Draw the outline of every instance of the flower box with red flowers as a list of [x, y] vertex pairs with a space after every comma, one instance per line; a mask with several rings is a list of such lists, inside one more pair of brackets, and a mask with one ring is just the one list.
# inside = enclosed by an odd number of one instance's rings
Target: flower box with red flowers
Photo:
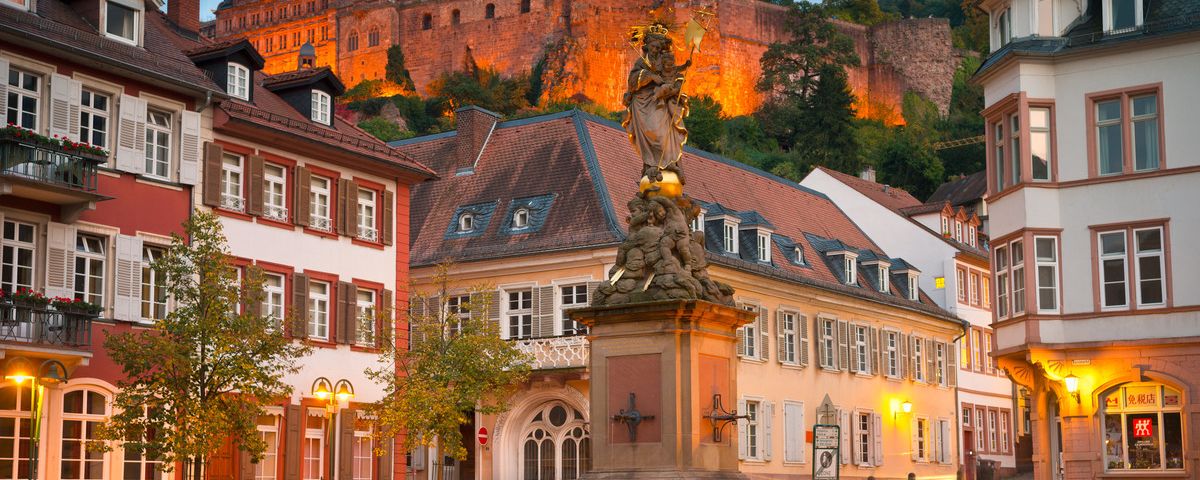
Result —
[[50, 299], [45, 296], [41, 293], [27, 288], [21, 288], [11, 293], [5, 293], [4, 298], [15, 305], [25, 307], [40, 308], [44, 308], [50, 303]]
[[79, 299], [60, 297], [56, 297], [51, 300], [50, 304], [59, 312], [96, 316], [102, 311], [102, 306]]

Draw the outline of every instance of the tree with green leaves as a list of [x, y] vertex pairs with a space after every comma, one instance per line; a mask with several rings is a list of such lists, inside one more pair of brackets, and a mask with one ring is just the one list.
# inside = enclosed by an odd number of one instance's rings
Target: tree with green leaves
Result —
[[174, 235], [170, 249], [150, 267], [164, 274], [167, 293], [175, 301], [175, 308], [147, 330], [109, 335], [103, 346], [125, 376], [113, 401], [115, 414], [97, 430], [100, 441], [91, 448], [106, 449], [121, 442], [126, 452], [149, 456], [168, 466], [180, 460], [191, 467], [192, 478], [203, 478], [205, 460], [229, 440], [258, 460], [266, 446], [256, 431], [256, 422], [264, 406], [291, 394], [293, 388], [282, 380], [284, 375], [297, 372], [296, 360], [310, 350], [284, 335], [281, 320], [263, 315], [255, 306], [263, 303], [262, 273], [251, 268], [241, 280], [231, 258], [217, 215], [197, 211], [184, 225], [184, 236]]
[[514, 344], [501, 338], [498, 325], [487, 318], [492, 299], [492, 289], [480, 286], [471, 289], [468, 304], [451, 306], [446, 304], [450, 290], [449, 264], [440, 264], [432, 281], [434, 292], [415, 292], [410, 298], [409, 327], [409, 346], [386, 341], [380, 355], [378, 368], [367, 370], [367, 377], [383, 387], [384, 397], [367, 408], [376, 419], [376, 439], [386, 442], [401, 431], [405, 434], [404, 449], [409, 450], [422, 446], [433, 447], [443, 455], [462, 460], [467, 457], [459, 427], [471, 421], [473, 411], [489, 416], [507, 410], [506, 398], [527, 379], [531, 359], [515, 348]]
[[860, 61], [855, 51], [853, 40], [848, 36], [840, 32], [830, 20], [825, 6], [802, 2], [789, 9], [784, 21], [784, 37], [788, 40], [772, 43], [760, 59], [762, 73], [756, 88], [760, 91], [788, 97], [807, 98], [815, 87], [822, 70], [829, 66], [835, 66], [841, 69], [859, 65]]
[[719, 141], [724, 135], [724, 117], [721, 104], [711, 96], [705, 95], [689, 99], [689, 112], [685, 122], [688, 131], [687, 144], [706, 151], [716, 151]]
[[824, 4], [833, 17], [862, 25], [870, 26], [879, 23], [897, 18], [896, 14], [883, 12], [877, 0], [825, 0]]
[[403, 87], [409, 91], [415, 90], [414, 83], [408, 71], [405, 66], [405, 59], [404, 54], [400, 45], [391, 45], [386, 52], [387, 62], [385, 66], [385, 79]]
[[854, 136], [855, 121], [854, 112], [854, 97], [850, 90], [844, 70], [834, 65], [825, 65], [809, 98], [805, 99], [804, 115], [800, 119], [796, 149], [810, 166], [820, 165], [846, 173], [857, 174], [861, 166], [859, 160], [858, 152], [859, 148]]

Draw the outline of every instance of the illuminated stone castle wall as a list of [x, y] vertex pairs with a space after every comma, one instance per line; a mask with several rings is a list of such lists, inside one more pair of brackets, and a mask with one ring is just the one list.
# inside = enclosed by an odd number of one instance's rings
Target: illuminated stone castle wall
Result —
[[[558, 99], [580, 94], [611, 109], [619, 109], [628, 70], [636, 53], [627, 42], [629, 26], [646, 21], [646, 12], [660, 0], [530, 0], [337, 1], [322, 8], [322, 1], [230, 0], [217, 13], [217, 36], [248, 36], [267, 60], [267, 72], [274, 73], [295, 69], [298, 46], [311, 37], [317, 49], [319, 65], [332, 65], [346, 85], [383, 77], [388, 45], [401, 44], [405, 62], [418, 90], [424, 93], [431, 82], [444, 72], [460, 70], [470, 62], [509, 75], [528, 74], [541, 59], [546, 61], [544, 78], [547, 94]], [[838, 22], [839, 27], [853, 38], [863, 65], [849, 72], [851, 87], [857, 97], [860, 115], [898, 120], [900, 99], [905, 91], [916, 91], [945, 110], [949, 103], [953, 74], [959, 60], [951, 45], [949, 24], [943, 19], [914, 19], [868, 27]], [[760, 72], [759, 59], [769, 44], [782, 38], [783, 7], [756, 0], [721, 0], [716, 4], [717, 19], [695, 58], [686, 87], [689, 93], [703, 92], [718, 98], [729, 115], [752, 112], [764, 99], [753, 89]], [[690, 9], [676, 1], [678, 24], [686, 22]]]

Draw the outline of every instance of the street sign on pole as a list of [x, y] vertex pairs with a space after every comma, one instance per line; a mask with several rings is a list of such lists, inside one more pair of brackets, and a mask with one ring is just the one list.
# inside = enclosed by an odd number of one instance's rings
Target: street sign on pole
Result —
[[481, 426], [478, 430], [477, 435], [478, 442], [482, 446], [487, 444], [489, 437], [488, 430], [484, 427]]
[[818, 424], [814, 426], [813, 445], [813, 480], [839, 480], [840, 458], [839, 454], [840, 442], [840, 427], [836, 425], [828, 425]]

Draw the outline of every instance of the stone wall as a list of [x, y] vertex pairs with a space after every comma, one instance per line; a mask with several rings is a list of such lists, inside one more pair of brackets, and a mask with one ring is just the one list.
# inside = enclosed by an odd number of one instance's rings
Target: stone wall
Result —
[[[407, 67], [419, 92], [427, 94], [430, 83], [443, 73], [462, 69], [469, 64], [495, 69], [505, 75], [526, 75], [541, 61], [547, 61], [543, 81], [546, 94], [554, 98], [583, 96], [612, 110], [620, 109], [628, 71], [637, 54], [628, 42], [630, 26], [647, 22], [648, 12], [662, 0], [441, 0], [396, 2], [343, 0], [328, 17], [317, 15], [287, 23], [242, 31], [224, 31], [222, 25], [238, 23], [229, 16], [246, 14], [256, 2], [245, 0], [236, 8], [218, 12], [218, 35], [247, 35], [256, 42], [266, 35], [291, 35], [291, 29], [307, 29], [315, 21], [332, 26], [337, 50], [318, 41], [318, 65], [332, 65], [347, 86], [384, 76], [387, 46], [397, 42], [403, 49]], [[944, 113], [948, 107], [953, 76], [959, 60], [952, 47], [948, 22], [942, 18], [894, 21], [869, 28], [840, 21], [838, 27], [853, 38], [862, 64], [848, 72], [859, 115], [898, 123], [903, 92], [913, 90], [934, 102]], [[720, 0], [716, 5], [717, 16], [693, 60], [684, 91], [692, 95], [707, 94], [719, 99], [727, 114], [736, 115], [753, 112], [764, 99], [754, 88], [760, 74], [759, 59], [771, 43], [782, 40], [786, 8], [758, 0]], [[295, 48], [290, 48], [263, 52], [270, 74], [295, 68]], [[675, 0], [675, 23], [684, 26], [692, 10], [702, 5], [698, 0]], [[383, 39], [377, 47], [368, 46], [367, 31], [377, 27]], [[348, 35], [358, 32], [360, 48], [349, 52]], [[679, 63], [687, 59], [687, 51], [678, 52]], [[523, 2], [529, 6], [529, 12], [521, 12]], [[494, 16], [486, 17], [490, 4]]]

